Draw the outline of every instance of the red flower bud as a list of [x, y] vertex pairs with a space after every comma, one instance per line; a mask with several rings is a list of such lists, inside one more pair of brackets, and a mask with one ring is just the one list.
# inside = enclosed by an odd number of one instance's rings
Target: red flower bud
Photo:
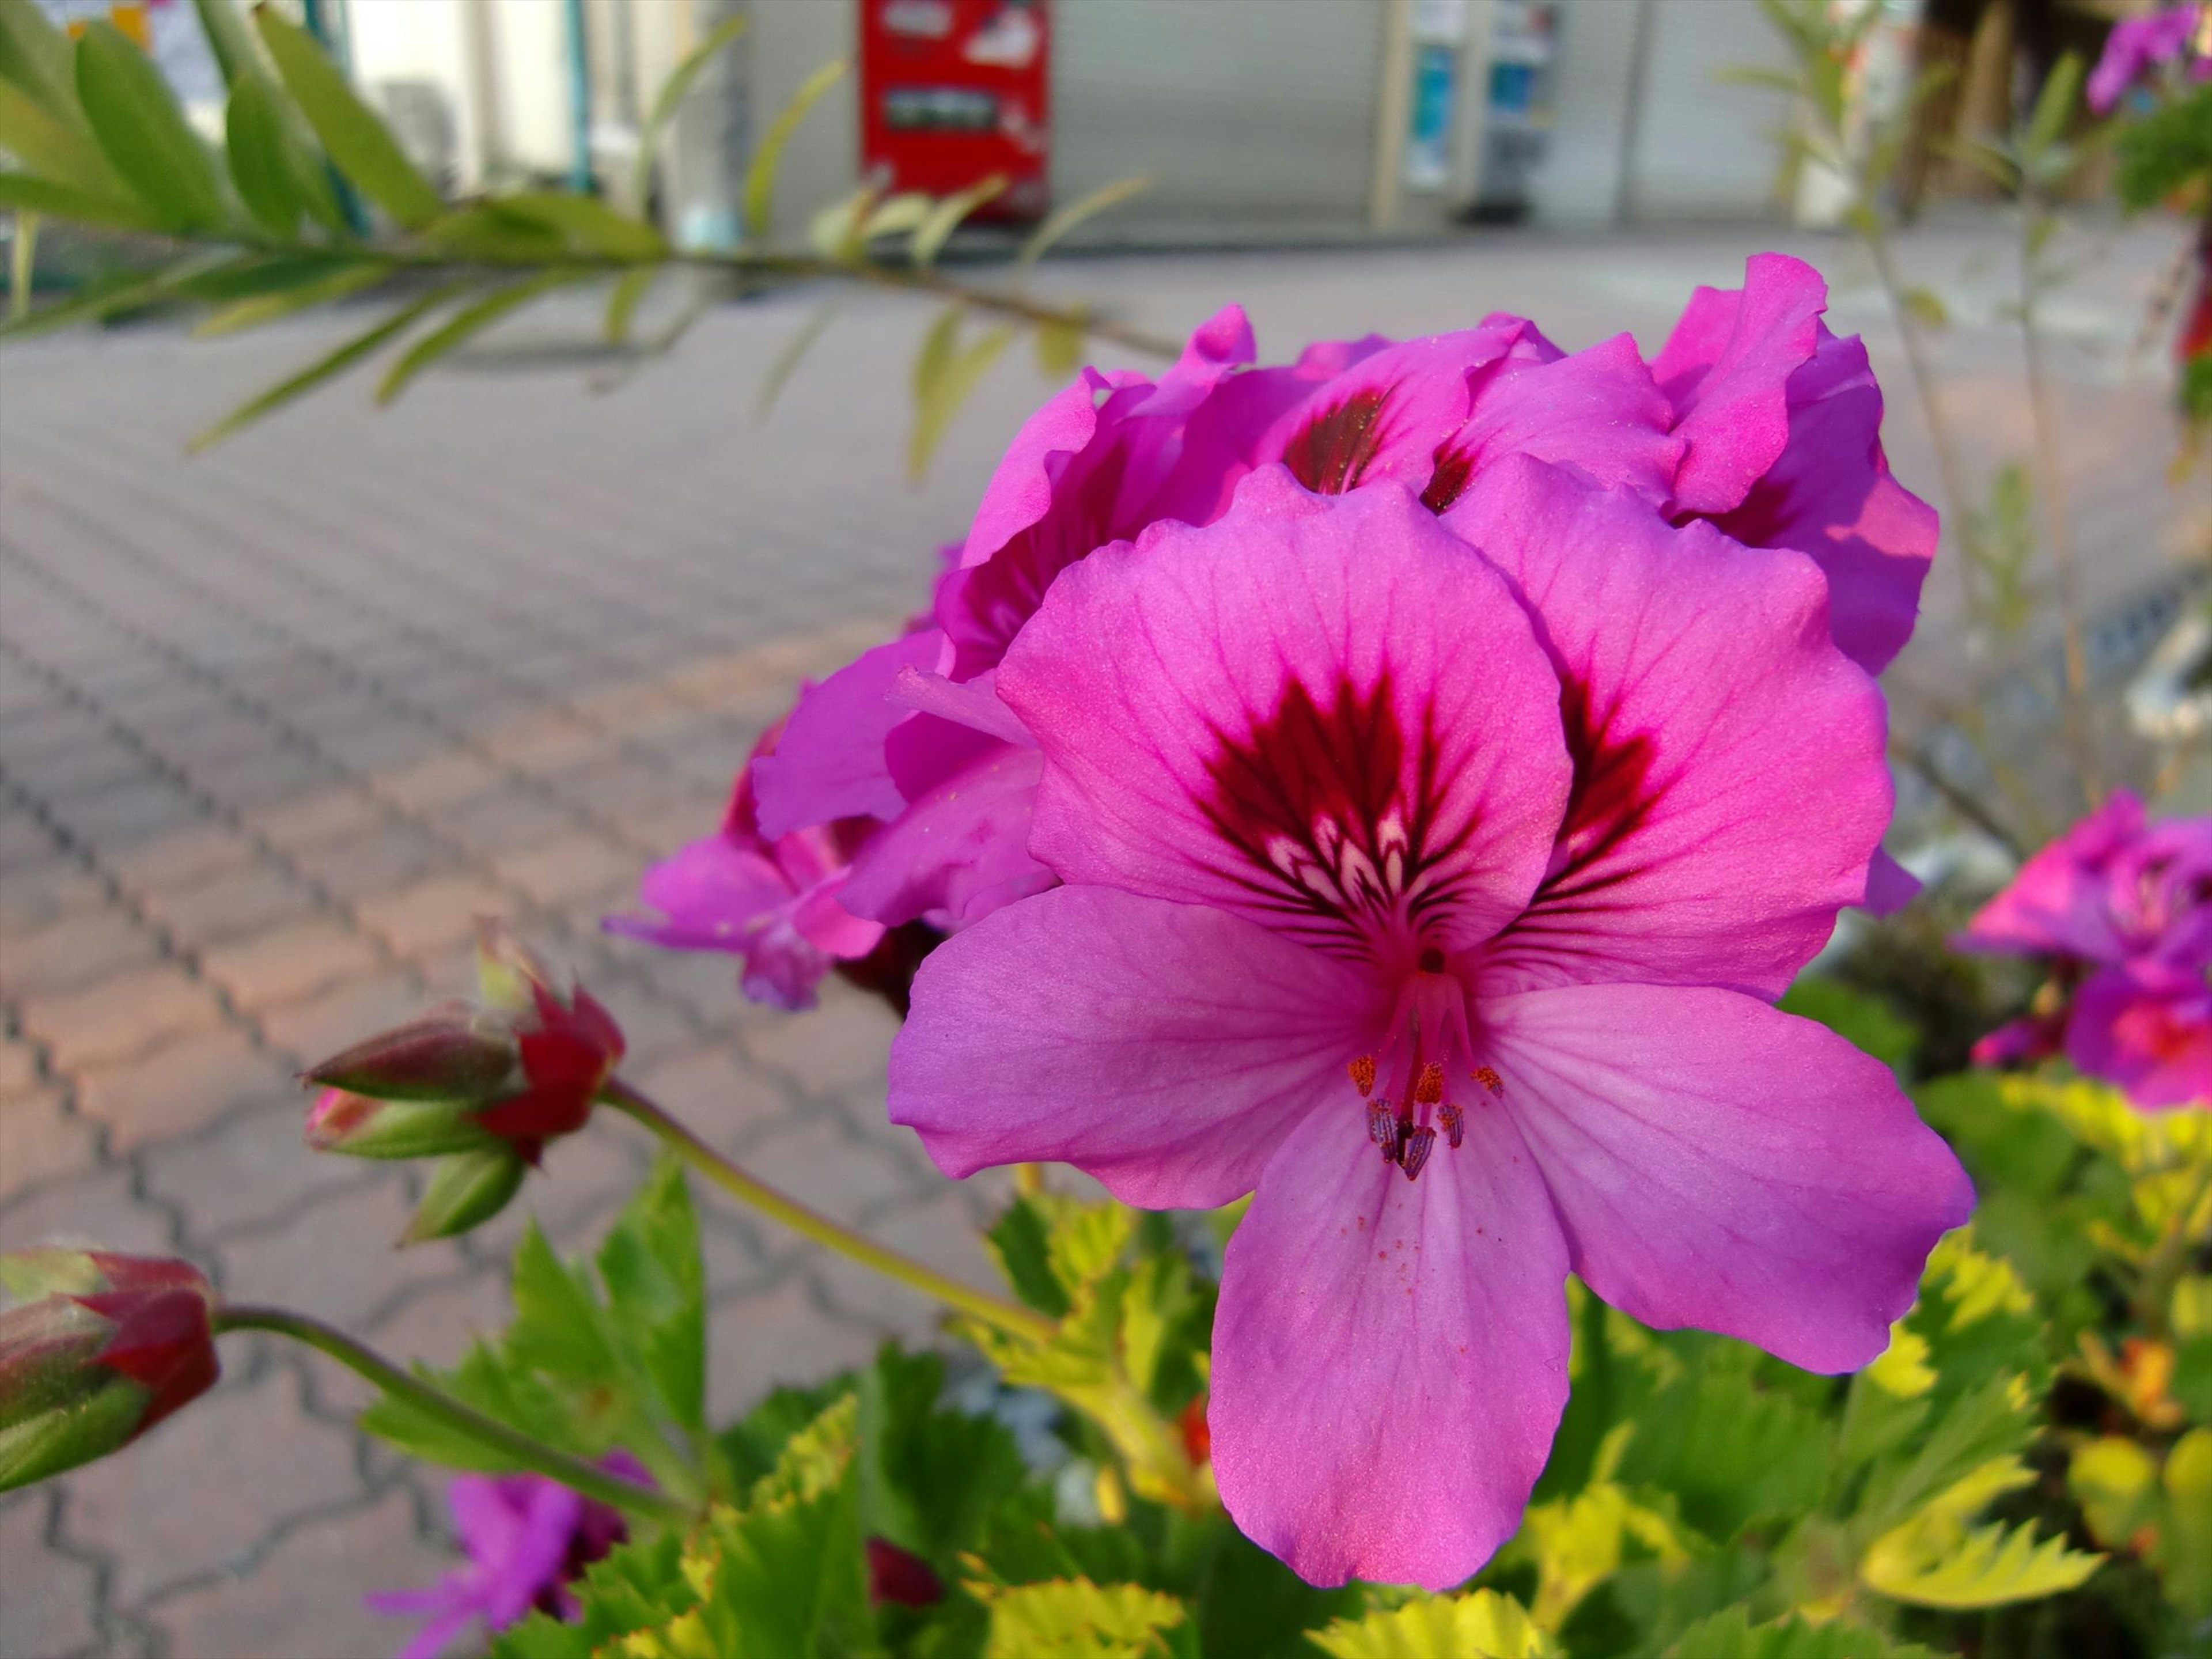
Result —
[[913, 1607], [929, 1607], [942, 1600], [945, 1593], [942, 1581], [927, 1561], [881, 1537], [871, 1535], [865, 1540], [870, 1604], [875, 1607], [888, 1603]]
[[0, 1492], [40, 1480], [115, 1451], [208, 1389], [219, 1375], [210, 1317], [216, 1292], [205, 1278], [186, 1262], [47, 1249], [0, 1255], [0, 1281], [25, 1299], [0, 1312]]

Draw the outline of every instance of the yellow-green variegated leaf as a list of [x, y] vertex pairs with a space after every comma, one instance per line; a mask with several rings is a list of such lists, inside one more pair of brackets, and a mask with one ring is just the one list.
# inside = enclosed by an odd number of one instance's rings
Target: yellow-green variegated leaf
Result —
[[1308, 1640], [1334, 1659], [1430, 1659], [1447, 1654], [1460, 1659], [1552, 1659], [1560, 1650], [1519, 1603], [1497, 1592], [1485, 1589], [1458, 1595], [1422, 1595], [1393, 1609], [1372, 1611], [1358, 1620], [1340, 1620], [1322, 1631], [1308, 1632]]

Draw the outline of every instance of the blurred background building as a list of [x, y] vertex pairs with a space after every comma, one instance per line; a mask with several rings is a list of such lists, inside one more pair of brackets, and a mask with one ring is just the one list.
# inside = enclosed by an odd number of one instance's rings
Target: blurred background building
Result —
[[[426, 167], [463, 191], [523, 175], [629, 191], [640, 124], [662, 81], [693, 44], [738, 12], [750, 26], [703, 76], [648, 186], [665, 225], [692, 243], [724, 244], [736, 234], [735, 196], [750, 146], [810, 76], [831, 59], [854, 65], [792, 138], [780, 200], [793, 218], [869, 180], [943, 193], [999, 171], [1014, 180], [998, 210], [1024, 217], [1132, 174], [1154, 179], [1139, 207], [1116, 218], [1123, 234], [1194, 241], [1421, 232], [1455, 223], [1519, 221], [1564, 226], [1796, 216], [1817, 222], [1839, 208], [1818, 178], [1799, 177], [1772, 139], [1792, 118], [1788, 95], [1758, 76], [1784, 67], [1783, 45], [1755, 0], [287, 0], [380, 102]], [[2092, 54], [2127, 0], [1832, 0], [1871, 24], [1850, 82], [1870, 110], [1896, 101], [1922, 65], [1952, 72], [1924, 111], [1902, 178], [1912, 198], [1978, 190], [1978, 177], [1942, 161], [1945, 134], [1997, 127], [2068, 46]], [[219, 90], [188, 0], [40, 0], [64, 18], [111, 14], [155, 48], [182, 96], [213, 106]]]

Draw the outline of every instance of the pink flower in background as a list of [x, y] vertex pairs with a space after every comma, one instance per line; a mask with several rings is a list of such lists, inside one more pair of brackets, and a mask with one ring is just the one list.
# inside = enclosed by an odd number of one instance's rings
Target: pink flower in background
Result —
[[1972, 1058], [1983, 1065], [2039, 1060], [2063, 1052], [2081, 1072], [2114, 1083], [2140, 1105], [2160, 1108], [2212, 1101], [2212, 817], [2149, 823], [2138, 797], [2120, 790], [2100, 810], [2028, 860], [2011, 884], [1984, 907], [1954, 943], [1965, 951], [2045, 957], [2055, 970], [2045, 1007], [1990, 1034], [1975, 1046]]
[[722, 951], [743, 957], [741, 986], [748, 997], [792, 1011], [812, 1006], [817, 983], [836, 962], [866, 957], [884, 933], [879, 924], [855, 916], [838, 901], [849, 873], [848, 854], [873, 826], [863, 820], [824, 823], [769, 838], [760, 832], [754, 801], [754, 765], [775, 751], [778, 731], [765, 734], [738, 775], [720, 833], [690, 843], [646, 871], [640, 896], [661, 919], [611, 915], [603, 924], [608, 930], [677, 949]]
[[[628, 1535], [620, 1513], [544, 1477], [525, 1474], [500, 1476], [459, 1475], [449, 1483], [447, 1499], [468, 1563], [428, 1589], [371, 1593], [364, 1601], [372, 1612], [430, 1618], [401, 1651], [397, 1659], [436, 1659], [480, 1621], [489, 1631], [501, 1631], [538, 1610], [562, 1620], [575, 1617], [580, 1607], [568, 1586]], [[645, 1469], [627, 1452], [617, 1450], [600, 1461], [603, 1468], [642, 1484], [651, 1484]]]
[[2187, 58], [2187, 71], [2193, 79], [2212, 76], [2212, 41], [2206, 40], [2204, 8], [2193, 3], [2175, 5], [2142, 15], [2121, 19], [2112, 26], [2100, 58], [2087, 81], [2086, 94], [2090, 107], [2100, 115], [2110, 112], [2129, 89], [2160, 66]]
[[1512, 1533], [1567, 1395], [1567, 1273], [1639, 1319], [1729, 1332], [1814, 1370], [1848, 1370], [1880, 1352], [1935, 1239], [1970, 1209], [1966, 1176], [1880, 1065], [1823, 1029], [1769, 1006], [1861, 893], [1891, 806], [1880, 692], [1830, 641], [1822, 574], [1797, 552], [1745, 548], [1705, 524], [1669, 526], [1642, 493], [1527, 459], [1481, 457], [1439, 516], [1429, 479], [1402, 474], [1330, 498], [1286, 463], [1248, 477], [1212, 528], [1164, 523], [1066, 568], [1006, 654], [994, 688], [1038, 745], [1031, 851], [1064, 885], [1002, 907], [948, 942], [923, 965], [891, 1063], [890, 1109], [952, 1176], [1018, 1159], [1072, 1162], [1136, 1205], [1207, 1207], [1257, 1191], [1228, 1249], [1215, 1334], [1208, 1431], [1219, 1489], [1239, 1527], [1310, 1579], [1457, 1583]]

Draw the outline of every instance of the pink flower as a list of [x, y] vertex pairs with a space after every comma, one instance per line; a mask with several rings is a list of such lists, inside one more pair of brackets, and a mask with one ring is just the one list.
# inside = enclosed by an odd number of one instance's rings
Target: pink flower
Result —
[[1006, 654], [995, 684], [1042, 756], [1030, 848], [1066, 885], [1010, 904], [946, 943], [922, 967], [891, 1063], [890, 1109], [951, 1176], [1016, 1159], [1072, 1162], [1136, 1205], [1210, 1207], [1257, 1190], [1228, 1251], [1215, 1331], [1208, 1431], [1221, 1494], [1242, 1528], [1310, 1579], [1457, 1583], [1513, 1531], [1567, 1395], [1566, 1273], [1647, 1322], [1726, 1331], [1813, 1370], [1848, 1370], [1881, 1352], [1934, 1240], [1971, 1207], [1965, 1176], [1879, 1062], [1771, 1004], [1861, 892], [1891, 805], [1879, 691], [1828, 640], [1821, 574], [1800, 554], [1744, 548], [1703, 523], [1672, 528], [1639, 495], [1516, 457], [1480, 467], [1440, 519], [1407, 481], [1317, 496], [1280, 466], [1249, 477], [1212, 528], [1159, 525], [1066, 571]]
[[836, 963], [866, 957], [884, 934], [881, 925], [852, 915], [839, 901], [849, 873], [848, 854], [872, 826], [864, 817], [811, 825], [769, 838], [760, 831], [755, 805], [754, 769], [775, 752], [779, 731], [770, 730], [738, 774], [720, 833], [693, 842], [648, 868], [640, 885], [642, 902], [662, 914], [660, 920], [617, 915], [605, 919], [605, 928], [673, 949], [724, 951], [743, 957], [741, 988], [751, 999], [793, 1011], [813, 1006], [816, 985]]
[[[580, 1609], [569, 1585], [627, 1536], [627, 1526], [619, 1512], [541, 1475], [521, 1474], [500, 1476], [463, 1475], [448, 1483], [447, 1501], [468, 1563], [427, 1589], [372, 1592], [364, 1601], [372, 1612], [431, 1618], [401, 1651], [397, 1659], [435, 1659], [480, 1620], [490, 1631], [502, 1630], [538, 1610], [561, 1619], [574, 1619]], [[627, 1452], [617, 1450], [600, 1461], [604, 1468], [641, 1484], [652, 1484], [644, 1468]]]
[[2068, 1006], [2001, 1027], [1977, 1044], [1972, 1057], [1983, 1065], [2036, 1060], [2063, 1050], [2080, 1071], [2116, 1084], [2141, 1106], [2160, 1107], [2212, 1101], [2212, 1002], [2205, 977], [2212, 964], [2212, 817], [2148, 823], [2139, 798], [2120, 790], [2102, 807], [2028, 860], [2011, 884], [1980, 910], [1955, 943], [1965, 951], [2048, 957], [2057, 991], [2073, 990]]
[[2194, 79], [2212, 75], [2212, 42], [2204, 38], [2203, 7], [2187, 2], [2142, 15], [2124, 18], [2113, 25], [2086, 88], [2087, 103], [2097, 114], [2107, 114], [2130, 88], [2160, 66], [2186, 58], [2188, 71]]
[[[1413, 491], [1434, 514], [1449, 513], [1482, 475], [1519, 456], [1552, 462], [1633, 494], [1656, 518], [1708, 517], [1749, 545], [1802, 550], [1820, 565], [1830, 587], [1828, 623], [1844, 653], [1877, 672], [1908, 638], [1936, 533], [1934, 513], [1892, 479], [1877, 439], [1882, 404], [1857, 341], [1832, 337], [1820, 322], [1826, 287], [1802, 262], [1771, 254], [1750, 261], [1743, 291], [1699, 290], [1656, 362], [1648, 367], [1627, 335], [1565, 355], [1528, 321], [1499, 313], [1468, 330], [1395, 343], [1377, 337], [1311, 346], [1291, 366], [1251, 368], [1252, 334], [1240, 308], [1228, 307], [1196, 332], [1181, 361], [1158, 381], [1088, 370], [1026, 422], [989, 483], [956, 562], [941, 576], [927, 625], [867, 653], [801, 697], [780, 751], [757, 769], [763, 830], [779, 836], [858, 814], [891, 826], [857, 855], [845, 908], [890, 926], [918, 919], [954, 933], [1055, 879], [1028, 851], [1038, 756], [988, 687], [989, 676], [1057, 581], [1095, 550], [1165, 523], [1211, 524], [1253, 471], [1279, 464], [1305, 489], [1326, 496], [1393, 483]], [[1893, 909], [1917, 885], [1886, 857], [1875, 860], [1863, 902]], [[933, 720], [917, 698], [915, 678], [988, 694]]]

